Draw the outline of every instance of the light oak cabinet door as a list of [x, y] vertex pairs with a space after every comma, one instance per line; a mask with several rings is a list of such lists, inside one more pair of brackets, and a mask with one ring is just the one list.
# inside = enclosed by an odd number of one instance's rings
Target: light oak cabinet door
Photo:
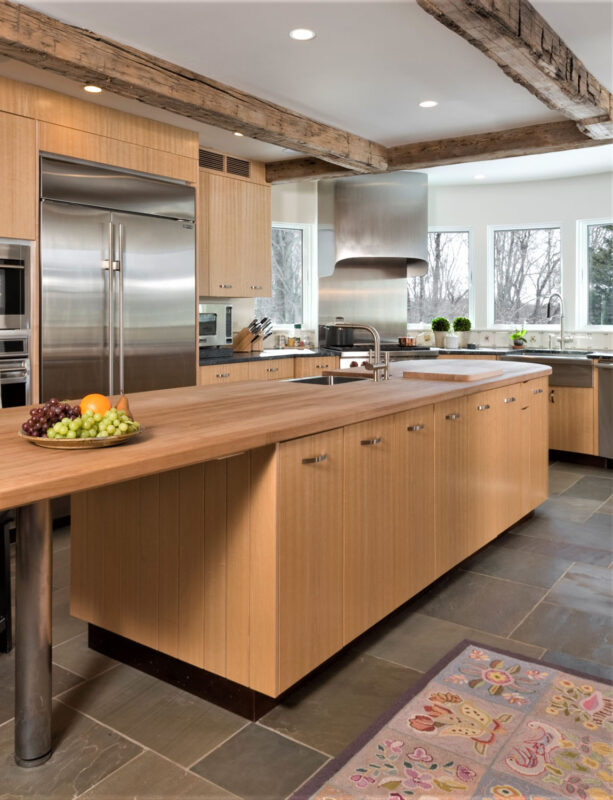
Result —
[[[495, 473], [498, 484], [498, 506], [500, 514], [497, 529], [493, 534], [492, 538], [514, 524], [523, 516], [522, 505], [522, 471], [527, 468], [529, 433], [527, 439], [522, 431], [522, 424], [524, 420], [522, 413], [522, 399], [521, 384], [516, 384], [496, 390], [500, 421], [498, 441], [502, 447], [499, 456], [499, 466]], [[526, 421], [530, 427], [530, 416]]]
[[594, 439], [594, 415], [593, 388], [551, 386], [549, 392], [549, 447], [553, 449], [588, 454], [595, 454]]
[[249, 371], [249, 380], [280, 380], [294, 377], [294, 358], [275, 358], [259, 361], [252, 361], [248, 363]]
[[343, 480], [343, 429], [336, 429], [328, 432], [282, 443], [279, 447], [278, 474], [279, 486], [277, 520], [278, 530], [278, 621], [279, 661], [278, 690], [283, 691], [340, 649], [343, 643], [343, 509], [342, 502]]
[[294, 364], [295, 377], [307, 377], [320, 375], [326, 370], [338, 369], [340, 365], [340, 358], [337, 356], [319, 356], [315, 357], [295, 357]]
[[395, 608], [397, 604], [397, 594], [394, 585], [396, 530], [401, 512], [398, 489], [403, 452], [397, 438], [397, 422], [394, 416], [388, 416], [345, 427], [344, 468], [344, 643], [349, 642]]
[[208, 385], [239, 382], [249, 380], [249, 362], [241, 362], [237, 364], [206, 365], [198, 367], [198, 385]]
[[200, 232], [199, 260], [200, 294], [224, 297], [242, 297], [271, 296], [271, 232], [270, 187], [242, 180], [200, 172]]
[[548, 467], [549, 429], [548, 418], [550, 406], [548, 399], [548, 378], [538, 378], [522, 384], [523, 397], [522, 402], [522, 412], [525, 407], [528, 412], [528, 425], [529, 435], [527, 444], [524, 440], [525, 455], [522, 464], [522, 516], [528, 513], [542, 503], [548, 498]]
[[36, 177], [37, 152], [36, 147], [36, 120], [0, 112], [0, 237], [34, 240], [36, 236], [36, 224], [38, 197]]

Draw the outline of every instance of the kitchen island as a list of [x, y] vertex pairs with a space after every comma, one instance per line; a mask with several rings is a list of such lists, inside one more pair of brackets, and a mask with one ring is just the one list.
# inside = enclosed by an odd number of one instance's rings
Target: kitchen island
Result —
[[547, 491], [547, 366], [497, 361], [501, 376], [469, 383], [402, 379], [403, 362], [396, 362], [389, 383], [361, 382], [330, 387], [287, 382], [191, 387], [131, 395], [131, 408], [146, 430], [136, 442], [121, 447], [75, 453], [39, 449], [15, 437], [24, 415], [23, 408], [0, 411], [0, 509], [19, 506], [17, 567], [16, 760], [25, 766], [44, 762], [50, 753], [50, 621], [51, 549], [49, 498], [72, 493], [72, 549], [71, 612], [95, 626], [274, 698], [405, 601], [544, 501]]

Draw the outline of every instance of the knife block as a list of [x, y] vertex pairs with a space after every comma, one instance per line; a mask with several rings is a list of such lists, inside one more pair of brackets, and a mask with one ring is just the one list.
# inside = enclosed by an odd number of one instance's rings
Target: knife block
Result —
[[255, 352], [262, 351], [263, 347], [263, 340], [260, 334], [258, 335], [256, 341], [251, 342], [255, 335], [246, 328], [244, 328], [236, 334], [233, 339], [233, 350], [236, 352]]

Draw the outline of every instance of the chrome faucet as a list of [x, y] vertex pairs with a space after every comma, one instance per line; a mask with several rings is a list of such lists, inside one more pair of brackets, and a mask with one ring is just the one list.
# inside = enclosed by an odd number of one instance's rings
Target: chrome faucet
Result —
[[380, 335], [376, 328], [365, 324], [340, 322], [336, 321], [334, 324], [335, 327], [355, 329], [367, 331], [372, 335], [374, 343], [374, 352], [369, 350], [369, 362], [368, 366], [373, 372], [374, 381], [389, 380], [389, 352], [384, 352], [383, 362], [381, 359], [381, 344]]
[[553, 315], [551, 308], [552, 300], [556, 297], [559, 301], [560, 325], [560, 335], [559, 339], [560, 345], [560, 350], [564, 350], [564, 346], [567, 341], [572, 341], [572, 337], [565, 337], [564, 330], [565, 311], [563, 297], [558, 293], [553, 293], [549, 298], [547, 308], [547, 319], [551, 319]]

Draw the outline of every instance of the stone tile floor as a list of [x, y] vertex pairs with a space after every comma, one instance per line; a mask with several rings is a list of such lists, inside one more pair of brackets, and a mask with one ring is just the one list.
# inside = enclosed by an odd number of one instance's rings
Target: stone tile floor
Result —
[[69, 531], [54, 533], [54, 756], [45, 766], [30, 770], [18, 769], [13, 762], [13, 655], [0, 655], [0, 798], [102, 798], [109, 800], [156, 798], [282, 800], [364, 729], [397, 697], [458, 642], [465, 638], [599, 676], [611, 676], [613, 636], [613, 472], [561, 462], [550, 466], [550, 499], [527, 521], [504, 534], [367, 633], [347, 651], [255, 724], [87, 649], [85, 624], [68, 615], [69, 575]]

